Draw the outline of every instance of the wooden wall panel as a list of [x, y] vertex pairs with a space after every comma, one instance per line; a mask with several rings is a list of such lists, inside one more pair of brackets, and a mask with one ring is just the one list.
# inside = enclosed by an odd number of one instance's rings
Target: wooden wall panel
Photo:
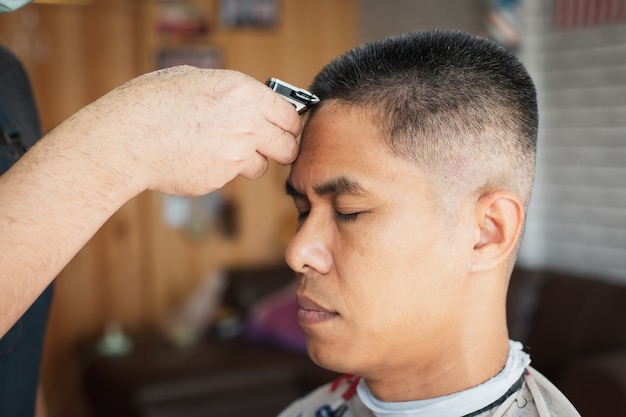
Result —
[[[100, 335], [107, 323], [118, 322], [127, 328], [162, 323], [177, 309], [204, 278], [215, 271], [237, 264], [265, 264], [279, 261], [296, 217], [290, 202], [284, 195], [283, 183], [289, 169], [273, 163], [267, 176], [255, 181], [238, 178], [223, 190], [224, 197], [235, 202], [240, 233], [233, 240], [212, 232], [202, 239], [192, 239], [182, 231], [169, 228], [162, 223], [162, 194], [145, 192], [122, 207], [102, 228], [58, 277], [45, 348], [42, 377], [51, 417], [79, 415], [83, 412], [76, 404], [80, 382], [80, 369], [76, 350], [84, 340]], [[154, 32], [154, 21], [164, 3], [132, 0], [94, 0], [87, 6], [56, 6], [32, 4], [15, 13], [0, 16], [0, 40], [22, 59], [30, 75], [39, 107], [44, 131], [49, 130], [86, 104], [135, 76], [153, 69], [155, 53], [163, 46], [212, 45], [223, 50], [225, 67], [244, 72], [262, 81], [269, 76], [279, 77], [298, 85], [307, 86], [317, 71], [330, 60], [356, 44], [356, 0], [318, 0], [280, 1], [280, 17], [278, 26], [268, 29], [224, 29], [217, 22], [218, 0], [192, 1], [210, 15], [215, 29], [209, 36], [187, 41], [164, 39]]]

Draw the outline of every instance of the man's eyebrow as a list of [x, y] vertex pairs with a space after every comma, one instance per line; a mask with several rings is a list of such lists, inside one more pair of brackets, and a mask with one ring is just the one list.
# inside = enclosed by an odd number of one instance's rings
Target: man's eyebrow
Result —
[[314, 191], [319, 195], [338, 194], [346, 194], [357, 195], [366, 193], [366, 190], [356, 181], [345, 176], [342, 176], [332, 179], [314, 187]]
[[[330, 194], [348, 194], [355, 195], [366, 194], [367, 192], [358, 182], [345, 176], [340, 176], [313, 187], [316, 194], [322, 196]], [[298, 190], [287, 180], [285, 186], [286, 194], [292, 197], [302, 197], [306, 198], [306, 195], [302, 192]]]

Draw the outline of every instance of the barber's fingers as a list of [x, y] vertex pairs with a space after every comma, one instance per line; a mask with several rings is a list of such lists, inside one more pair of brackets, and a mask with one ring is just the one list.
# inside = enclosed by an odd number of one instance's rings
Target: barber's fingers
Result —
[[292, 137], [296, 137], [301, 133], [302, 127], [302, 122], [294, 106], [286, 100], [279, 94], [265, 86], [259, 101], [261, 111], [266, 120], [287, 132], [291, 133]]
[[247, 159], [245, 164], [243, 168], [240, 172], [240, 175], [249, 179], [256, 179], [261, 177], [267, 172], [269, 165], [268, 159], [259, 153], [257, 152]]
[[292, 163], [296, 159], [298, 152], [298, 144], [295, 137], [290, 133], [279, 128], [273, 125], [267, 125], [256, 134], [259, 140], [256, 146], [256, 151], [262, 155], [284, 165]]
[[299, 148], [296, 139], [300, 134], [303, 126], [302, 121], [294, 106], [272, 90], [268, 88], [263, 92], [259, 102], [259, 108], [263, 117], [267, 122], [256, 132], [259, 139], [254, 155], [248, 157], [243, 167], [240, 171], [240, 175], [250, 179], [256, 179], [262, 176], [267, 172], [269, 165], [268, 158], [282, 164], [290, 164], [296, 159]]
[[259, 134], [262, 139], [257, 147], [257, 151], [263, 155], [276, 161], [282, 164], [288, 164], [294, 161], [298, 152], [298, 145], [295, 139], [300, 135], [303, 126], [302, 121], [294, 106], [278, 94], [269, 88], [265, 86], [259, 101], [259, 109], [264, 119], [269, 122], [263, 130]]

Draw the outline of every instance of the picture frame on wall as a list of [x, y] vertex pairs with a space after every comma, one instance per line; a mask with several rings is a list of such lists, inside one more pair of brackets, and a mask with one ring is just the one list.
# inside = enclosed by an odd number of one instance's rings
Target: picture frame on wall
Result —
[[219, 0], [219, 17], [221, 26], [227, 28], [271, 28], [277, 26], [279, 15], [279, 0]]
[[218, 48], [213, 46], [198, 46], [194, 47], [188, 46], [183, 47], [170, 47], [159, 50], [156, 57], [156, 69], [161, 69], [181, 65], [191, 65], [199, 68], [214, 69], [224, 68], [222, 51]]

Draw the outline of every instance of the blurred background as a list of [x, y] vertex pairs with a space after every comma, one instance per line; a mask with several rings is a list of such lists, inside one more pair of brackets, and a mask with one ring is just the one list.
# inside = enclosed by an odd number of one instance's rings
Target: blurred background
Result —
[[[193, 0], [41, 0], [0, 18], [0, 41], [21, 59], [30, 75], [45, 132], [109, 90], [142, 73], [178, 64], [243, 71], [261, 81], [274, 76], [304, 88], [329, 60], [361, 42], [414, 30], [452, 28], [492, 37], [516, 53], [528, 67], [539, 89], [541, 127], [536, 186], [519, 263], [520, 269], [566, 274], [612, 285], [610, 293], [626, 284], [626, 2], [622, 0]], [[181, 362], [200, 363], [191, 351], [205, 340], [209, 329], [213, 339], [231, 339], [228, 333], [241, 334], [241, 327], [228, 328], [233, 317], [241, 321], [240, 313], [223, 307], [226, 293], [239, 300], [243, 291], [256, 291], [257, 300], [288, 283], [282, 253], [295, 225], [295, 213], [282, 188], [289, 168], [272, 164], [267, 175], [254, 182], [238, 178], [220, 192], [197, 198], [175, 198], [147, 191], [121, 208], [58, 277], [48, 328], [42, 370], [43, 389], [49, 416], [136, 415], [219, 415], [207, 403], [184, 412], [170, 404], [191, 404], [183, 394], [165, 407], [144, 405], [169, 396], [144, 389], [168, 378], [141, 370], [161, 366], [147, 363], [135, 369], [140, 344], [166, 346], [161, 353], [170, 358], [185, 347]], [[282, 279], [263, 290], [248, 288], [249, 282], [273, 272]], [[175, 375], [187, 381], [173, 391], [214, 390], [184, 385], [201, 377], [188, 369]], [[290, 348], [285, 340], [296, 334], [288, 330], [279, 335], [281, 348], [298, 356], [298, 348]], [[245, 374], [242, 380], [267, 385], [267, 379]], [[108, 411], [103, 404], [125, 403]], [[312, 376], [315, 383], [332, 375]], [[151, 332], [145, 344], [138, 335]], [[623, 324], [624, 316], [616, 316], [615, 325]], [[301, 366], [288, 361], [285, 370]], [[233, 276], [241, 281], [233, 291]], [[528, 307], [520, 307], [520, 315], [528, 314]], [[609, 332], [624, 333], [618, 326]], [[626, 306], [626, 298], [614, 302]]]

